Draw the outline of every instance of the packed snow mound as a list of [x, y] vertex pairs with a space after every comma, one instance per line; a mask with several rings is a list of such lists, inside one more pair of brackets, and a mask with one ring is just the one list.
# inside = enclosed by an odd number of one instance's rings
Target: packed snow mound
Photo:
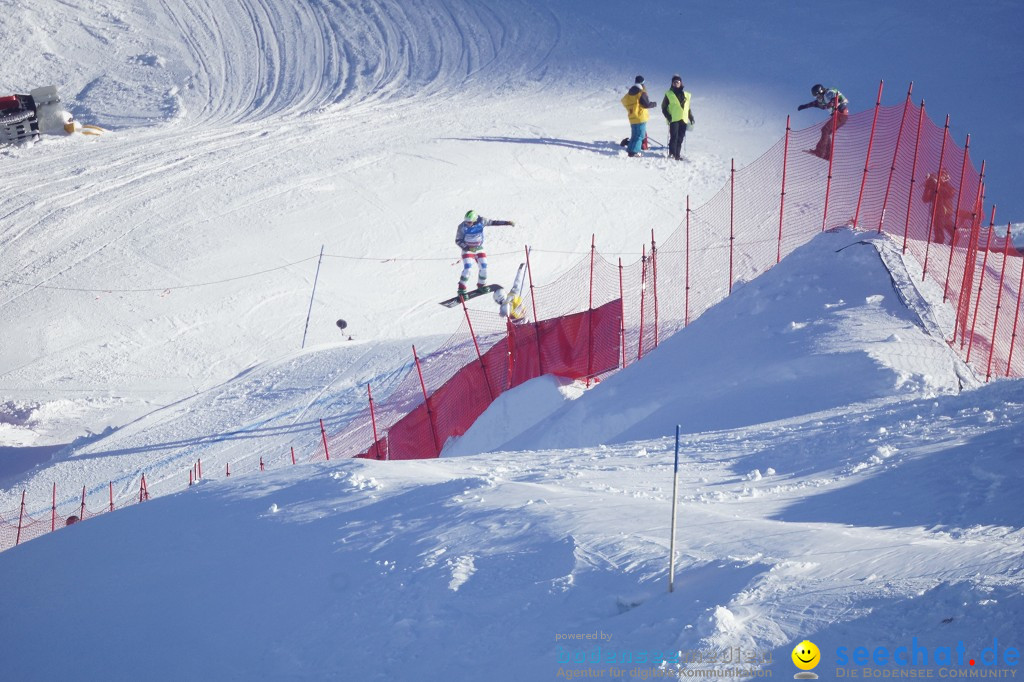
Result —
[[920, 303], [911, 310], [904, 301], [920, 301], [908, 276], [890, 273], [878, 251], [891, 248], [883, 239], [844, 229], [820, 235], [756, 280], [735, 288], [733, 294], [632, 366], [605, 381], [526, 433], [503, 444], [505, 449], [581, 447], [656, 437], [672, 432], [679, 423], [687, 433], [730, 428], [777, 420], [857, 402], [949, 393], [960, 390], [968, 373], [941, 338], [931, 335], [922, 320]]
[[543, 419], [562, 406], [567, 399], [574, 399], [582, 395], [584, 384], [549, 375], [543, 375], [502, 393], [477, 419], [462, 437], [449, 439], [441, 453], [442, 457], [471, 455], [494, 450], [515, 436], [531, 431]]

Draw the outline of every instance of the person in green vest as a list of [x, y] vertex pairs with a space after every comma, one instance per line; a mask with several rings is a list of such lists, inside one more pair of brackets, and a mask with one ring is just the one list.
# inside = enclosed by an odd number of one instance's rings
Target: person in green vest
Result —
[[642, 156], [641, 148], [646, 136], [646, 128], [649, 117], [648, 109], [658, 106], [649, 100], [642, 75], [637, 75], [634, 84], [620, 101], [626, 110], [631, 127], [631, 135], [628, 143], [627, 150], [630, 157]]
[[681, 160], [681, 147], [689, 125], [693, 125], [695, 121], [691, 108], [691, 93], [685, 91], [681, 77], [677, 74], [672, 77], [670, 89], [666, 92], [661, 103], [661, 110], [669, 126], [669, 156], [677, 160]]

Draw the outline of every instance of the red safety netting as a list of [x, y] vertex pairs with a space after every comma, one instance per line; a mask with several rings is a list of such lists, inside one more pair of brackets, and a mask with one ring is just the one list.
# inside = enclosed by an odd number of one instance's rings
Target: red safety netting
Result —
[[[887, 234], [921, 265], [921, 276], [940, 287], [956, 318], [948, 342], [983, 380], [1024, 376], [1024, 353], [1020, 340], [1024, 259], [1011, 243], [1009, 229], [998, 228], [984, 209], [984, 163], [979, 170], [970, 158], [969, 139], [959, 147], [945, 125], [938, 126], [908, 97], [902, 105], [875, 108], [838, 120], [827, 159], [809, 153], [834, 126], [830, 118], [803, 130], [786, 129], [782, 139], [746, 167], [732, 167], [728, 183], [705, 204], [686, 211], [676, 230], [659, 243], [653, 234], [640, 259], [628, 264], [607, 261], [595, 248], [551, 284], [534, 283], [528, 251], [527, 320], [513, 326], [495, 315], [465, 311], [461, 328], [431, 352], [421, 356], [412, 348], [409, 362], [388, 376], [381, 386], [366, 386], [367, 404], [361, 412], [327, 417], [322, 421], [323, 449], [304, 459], [348, 457], [411, 459], [437, 457], [449, 438], [461, 436], [501, 393], [543, 374], [590, 380], [633, 363], [730, 294], [737, 284], [754, 279], [824, 230], [845, 226]], [[94, 513], [82, 502], [53, 503], [48, 513], [17, 511], [0, 514], [0, 550], [60, 527], [69, 516], [85, 518], [114, 508], [113, 486], [109, 502]], [[121, 481], [117, 508], [145, 500], [146, 484], [134, 492]], [[185, 487], [182, 479], [156, 482], [162, 493]], [[235, 461], [235, 472], [257, 468]]]

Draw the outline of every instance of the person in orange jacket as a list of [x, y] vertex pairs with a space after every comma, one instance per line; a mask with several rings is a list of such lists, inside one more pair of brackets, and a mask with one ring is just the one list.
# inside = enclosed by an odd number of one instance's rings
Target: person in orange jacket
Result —
[[943, 168], [938, 174], [932, 173], [928, 174], [924, 184], [922, 200], [926, 203], [931, 205], [930, 220], [935, 242], [952, 244], [955, 231], [955, 211], [953, 203], [955, 189], [952, 184], [949, 172]]

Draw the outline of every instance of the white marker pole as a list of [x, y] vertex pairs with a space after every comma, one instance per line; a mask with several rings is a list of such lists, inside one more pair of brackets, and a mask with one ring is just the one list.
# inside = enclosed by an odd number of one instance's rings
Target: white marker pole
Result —
[[673, 482], [672, 503], [671, 535], [670, 540], [670, 559], [669, 582], [668, 592], [674, 592], [674, 576], [676, 525], [676, 517], [679, 463], [680, 424], [676, 426], [676, 432], [674, 470]]

